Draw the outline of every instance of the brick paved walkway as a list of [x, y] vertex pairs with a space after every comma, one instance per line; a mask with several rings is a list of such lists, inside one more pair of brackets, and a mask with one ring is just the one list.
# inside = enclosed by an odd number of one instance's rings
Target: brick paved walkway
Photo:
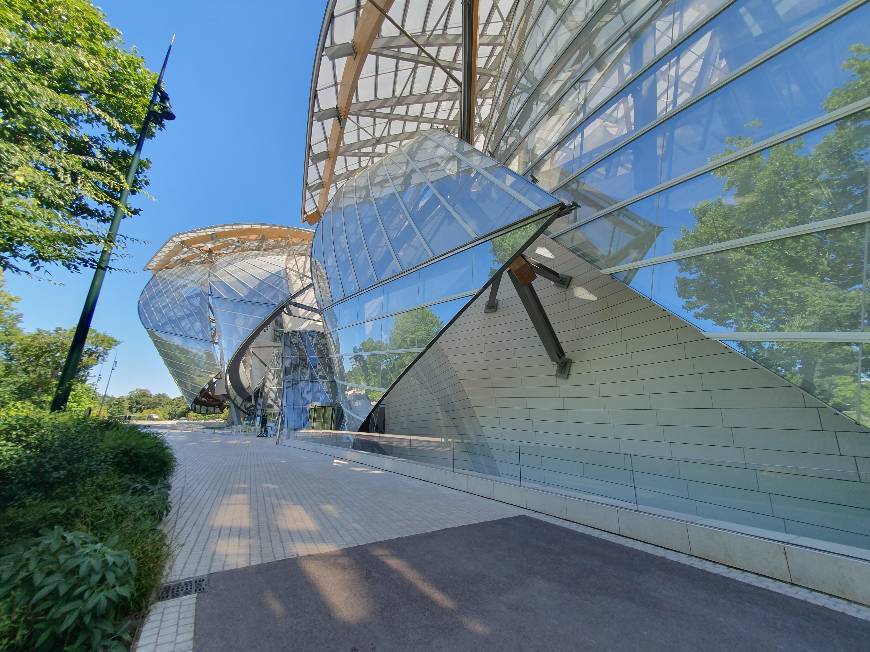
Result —
[[[178, 552], [167, 576], [168, 581], [411, 535], [520, 514], [523, 510], [468, 494], [310, 452], [275, 445], [274, 439], [265, 439], [223, 431], [194, 429], [186, 430], [165, 430], [179, 462], [172, 486], [172, 510], [164, 524]], [[177, 616], [168, 601], [155, 605], [142, 628], [138, 651], [189, 650], [192, 621], [182, 618], [177, 627], [164, 624]], [[167, 628], [179, 641], [173, 647]], [[192, 609], [193, 601], [187, 600], [187, 609]]]
[[274, 440], [216, 432], [172, 432], [166, 434], [178, 457], [179, 467], [173, 480], [172, 497], [174, 508], [167, 523], [171, 538], [181, 547], [169, 574], [169, 581], [297, 556], [332, 551], [341, 548], [518, 514], [522, 511], [503, 504], [344, 461], [332, 460], [316, 453], [275, 446]]
[[[166, 576], [169, 581], [307, 555], [524, 514], [626, 545], [861, 617], [870, 619], [870, 610], [841, 600], [674, 552], [562, 521], [466, 493], [334, 458], [325, 447], [322, 453], [275, 445], [274, 439], [261, 439], [224, 430], [163, 430], [178, 457], [178, 467], [173, 480], [171, 512], [164, 524], [178, 552]], [[196, 595], [155, 603], [140, 632], [138, 652], [191, 651]]]

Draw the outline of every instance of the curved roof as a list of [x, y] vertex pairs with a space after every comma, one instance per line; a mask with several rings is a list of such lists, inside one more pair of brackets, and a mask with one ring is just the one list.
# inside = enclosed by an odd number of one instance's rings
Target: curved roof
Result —
[[206, 227], [173, 235], [163, 244], [143, 268], [153, 272], [185, 265], [211, 262], [215, 255], [223, 255], [248, 251], [266, 251], [274, 249], [284, 249], [296, 245], [305, 245], [311, 242], [314, 232], [307, 229], [259, 223], [237, 223]]
[[[437, 127], [456, 133], [459, 127], [462, 32], [461, 12], [463, 0], [328, 0], [313, 69], [305, 154], [302, 205], [303, 220], [316, 224], [339, 184], [357, 170], [366, 167], [419, 130]], [[475, 0], [478, 5], [478, 25], [476, 71], [476, 125], [485, 125], [489, 116], [504, 43], [504, 31], [515, 0]], [[475, 142], [482, 144], [484, 130], [477, 128]]]

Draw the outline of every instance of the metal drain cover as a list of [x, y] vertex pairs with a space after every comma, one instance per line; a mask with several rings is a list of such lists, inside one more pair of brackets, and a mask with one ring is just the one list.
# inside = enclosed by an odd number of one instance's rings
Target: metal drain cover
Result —
[[207, 576], [202, 576], [198, 577], [194, 577], [165, 584], [158, 590], [157, 601], [161, 601], [180, 597], [190, 595], [201, 593], [207, 590], [208, 584]]

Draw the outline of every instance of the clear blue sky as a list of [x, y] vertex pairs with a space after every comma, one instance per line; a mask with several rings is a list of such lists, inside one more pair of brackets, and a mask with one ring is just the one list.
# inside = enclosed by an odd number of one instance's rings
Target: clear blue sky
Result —
[[[172, 233], [214, 224], [248, 221], [299, 225], [302, 166], [311, 69], [326, 0], [261, 0], [251, 3], [234, 0], [154, 0], [147, 2], [104, 0], [97, 2], [113, 26], [121, 31], [126, 45], [136, 47], [152, 70], [158, 70], [171, 34], [178, 34], [165, 79], [178, 119], [145, 145], [145, 156], [152, 160], [150, 192], [154, 200], [138, 197], [134, 202], [144, 210], [138, 217], [122, 222], [121, 232], [141, 241], [129, 245], [125, 259], [114, 259], [112, 263], [130, 271], [113, 272], [107, 277], [92, 326], [119, 338], [118, 363], [109, 391], [114, 396], [138, 387], [179, 395], [178, 391], [137, 317], [137, 300], [150, 275], [141, 269], [154, 252]], [[75, 325], [91, 274], [74, 275], [55, 270], [49, 282], [7, 274], [8, 289], [22, 298], [19, 307], [26, 329]]]

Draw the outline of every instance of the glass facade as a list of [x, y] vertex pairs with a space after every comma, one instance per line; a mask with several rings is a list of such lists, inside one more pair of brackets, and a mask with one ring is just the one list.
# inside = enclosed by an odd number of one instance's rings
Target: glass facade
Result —
[[231, 401], [245, 414], [257, 408], [251, 401], [272, 369], [269, 365], [241, 359], [266, 326], [276, 317], [281, 317], [282, 331], [322, 330], [311, 283], [309, 259], [310, 231], [265, 225], [240, 224], [202, 229], [173, 236], [146, 266], [155, 273], [142, 292], [139, 303], [140, 319], [188, 403], [195, 404]]
[[139, 316], [142, 323], [186, 401], [191, 405], [199, 393], [220, 373], [220, 362], [213, 346], [213, 328], [210, 321], [210, 311], [208, 299], [208, 265], [195, 264], [182, 268], [169, 269], [152, 278], [145, 287], [139, 301]]
[[[525, 53], [530, 62], [544, 57], [553, 62], [546, 71], [507, 93], [503, 120], [496, 121], [486, 145], [516, 171], [527, 174], [565, 201], [575, 200], [580, 207], [549, 229], [557, 241], [708, 334], [795, 383], [850, 417], [870, 424], [862, 397], [868, 382], [862, 359], [867, 336], [868, 166], [870, 139], [866, 70], [870, 5], [839, 0], [765, 1], [676, 0], [664, 3], [606, 2], [569, 44], [554, 31], [540, 49]], [[837, 383], [828, 378], [837, 369]]]
[[333, 198], [315, 232], [312, 253], [314, 285], [321, 305], [347, 429], [357, 430], [384, 393], [495, 273], [556, 214], [562, 203], [527, 180], [507, 170], [448, 133], [434, 130], [424, 132], [376, 164], [347, 181]]
[[[319, 222], [313, 243], [313, 277], [339, 396], [347, 418], [343, 427], [357, 431], [377, 404], [385, 406], [387, 434], [335, 437], [336, 442], [631, 508], [862, 557], [870, 548], [866, 459], [870, 459], [867, 277], [870, 270], [870, 5], [860, 0], [520, 0], [482, 5], [474, 148], [450, 136], [457, 132], [457, 97], [436, 65], [420, 75], [419, 56], [403, 71], [381, 66], [391, 48], [397, 59], [409, 57], [393, 28], [381, 26], [375, 54], [348, 49], [363, 22], [366, 2], [328, 4], [313, 83], [308, 145], [305, 153], [304, 220]], [[522, 359], [535, 367], [541, 338], [507, 341], [495, 318], [464, 310], [502, 266], [544, 228], [544, 234], [525, 254], [543, 251], [558, 272], [560, 264], [578, 274], [563, 297], [541, 292], [575, 365], [568, 379], [551, 379], [549, 371], [519, 369]], [[458, 70], [457, 50], [447, 43], [462, 27], [452, 22], [451, 0], [396, 3], [387, 11], [449, 70]], [[553, 197], [576, 207], [552, 220], [539, 214]], [[359, 88], [342, 87], [346, 66], [363, 62]], [[527, 323], [515, 314], [507, 340]]]

